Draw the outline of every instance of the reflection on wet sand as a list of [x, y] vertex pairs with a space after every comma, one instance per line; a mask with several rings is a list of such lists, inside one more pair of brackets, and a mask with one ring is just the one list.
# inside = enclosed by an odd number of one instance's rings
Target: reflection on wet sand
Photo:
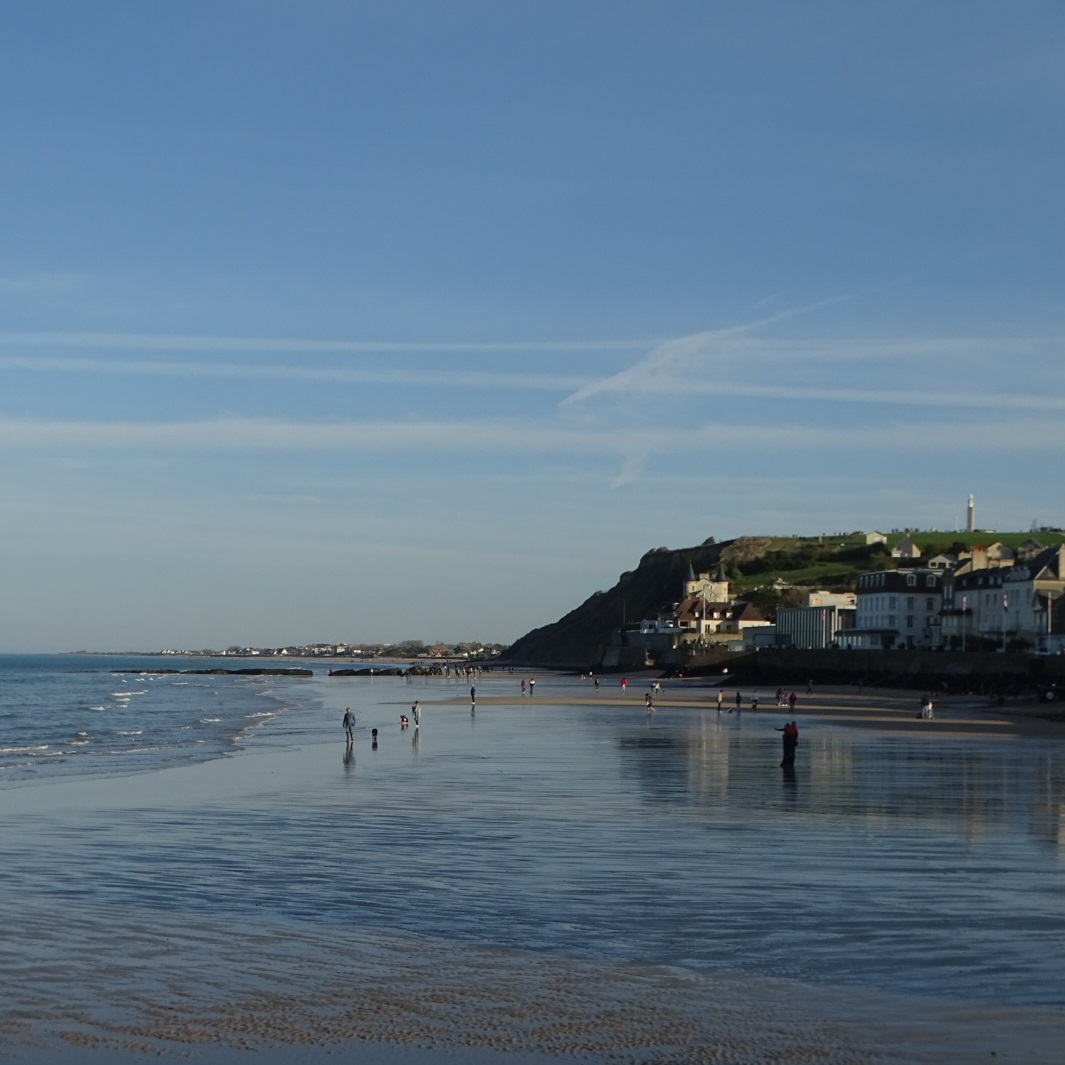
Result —
[[[1065, 748], [1060, 744], [1048, 745], [1038, 740], [1018, 740], [1008, 744], [985, 744], [949, 738], [930, 745], [925, 739], [844, 732], [812, 726], [805, 729], [797, 765], [783, 777], [791, 784], [803, 783], [803, 814], [815, 819], [854, 818], [874, 823], [899, 819], [949, 823], [967, 838], [979, 838], [989, 833], [1022, 831], [1058, 847], [1065, 841]], [[623, 731], [618, 739], [623, 769], [639, 781], [641, 793], [648, 801], [694, 804], [694, 808], [720, 811], [735, 799], [745, 811], [762, 804], [748, 802], [752, 779], [764, 784], [773, 778], [761, 770], [772, 766], [779, 752], [771, 733], [725, 724], [716, 716], [693, 723], [680, 722], [653, 732]]]
[[[1059, 892], [1063, 743], [953, 734], [897, 734], [806, 719], [794, 771], [781, 770], [776, 714], [727, 716], [670, 706], [668, 689], [652, 717], [641, 704], [588, 706], [556, 697], [546, 677], [535, 706], [496, 703], [491, 680], [480, 682], [476, 729], [465, 698], [433, 706], [426, 742], [388, 742], [340, 765], [310, 711], [301, 734], [290, 718], [285, 741], [222, 762], [112, 781], [5, 792], [0, 918], [6, 930], [0, 968], [7, 992], [0, 1027], [12, 1041], [64, 1037], [72, 1045], [151, 1050], [167, 1045], [336, 1045], [352, 1038], [476, 1051], [492, 1048], [635, 1062], [968, 1062], [1008, 1051], [1029, 1062], [1056, 1063], [1065, 959], [1051, 945], [1065, 935]], [[360, 722], [396, 729], [392, 688], [354, 688], [328, 693], [360, 707]], [[337, 720], [327, 703], [320, 720]]]

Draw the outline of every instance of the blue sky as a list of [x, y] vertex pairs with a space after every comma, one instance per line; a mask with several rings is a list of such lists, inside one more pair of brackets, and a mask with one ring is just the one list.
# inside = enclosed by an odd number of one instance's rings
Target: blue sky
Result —
[[1065, 442], [1063, 212], [1065, 9], [1058, 3], [744, 3], [600, 0], [465, 2], [216, 0], [212, 3], [18, 0], [0, 8], [0, 518], [4, 550], [0, 650], [143, 649], [326, 640], [511, 640], [558, 617], [635, 565], [647, 549], [730, 537], [910, 526], [955, 528], [973, 491], [980, 524], [1002, 530], [1065, 522], [1058, 467]]

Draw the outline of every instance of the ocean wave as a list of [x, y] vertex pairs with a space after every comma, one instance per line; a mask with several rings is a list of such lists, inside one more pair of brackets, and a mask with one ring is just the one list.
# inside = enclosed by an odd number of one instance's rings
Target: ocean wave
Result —
[[118, 730], [118, 735], [129, 736], [135, 736], [143, 734], [143, 730]]
[[4, 747], [0, 748], [0, 755], [7, 754], [28, 753], [38, 751], [47, 751], [51, 745], [45, 744], [43, 745]]
[[206, 724], [219, 723], [222, 719], [218, 717], [208, 717], [199, 719], [201, 724]]

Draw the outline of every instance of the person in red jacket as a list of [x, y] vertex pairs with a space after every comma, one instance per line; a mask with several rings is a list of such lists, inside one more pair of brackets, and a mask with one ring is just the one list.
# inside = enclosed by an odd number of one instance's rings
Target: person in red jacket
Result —
[[781, 767], [786, 768], [794, 765], [796, 751], [799, 735], [799, 731], [795, 721], [790, 721], [781, 728], [774, 729], [782, 732], [783, 756]]

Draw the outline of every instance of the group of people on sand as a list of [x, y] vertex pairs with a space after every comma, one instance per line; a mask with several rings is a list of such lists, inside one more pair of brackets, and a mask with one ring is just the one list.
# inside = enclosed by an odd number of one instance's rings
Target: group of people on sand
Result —
[[[787, 768], [794, 766], [799, 730], [794, 720], [775, 730], [783, 733], [783, 756], [781, 767]], [[346, 746], [349, 750], [353, 747], [356, 719], [352, 707], [347, 707], [341, 723], [346, 736]], [[661, 684], [656, 679], [645, 696], [645, 705], [649, 713], [654, 713], [654, 694], [661, 691]], [[932, 702], [930, 696], [924, 695], [920, 717], [932, 718]], [[410, 708], [416, 730], [420, 725], [421, 709], [420, 700], [416, 700]], [[521, 682], [522, 695], [533, 694], [535, 679], [531, 677], [528, 682], [523, 678]], [[410, 722], [408, 715], [400, 714], [400, 730], [408, 729]], [[717, 695], [717, 708], [719, 712], [723, 709], [724, 691], [719, 689]], [[742, 693], [737, 691], [735, 695], [735, 710], [741, 710], [743, 701]], [[787, 698], [787, 704], [793, 710], [797, 697], [793, 691]], [[377, 747], [378, 730], [371, 729], [373, 749]], [[751, 707], [756, 711], [758, 704], [757, 693], [751, 698]], [[778, 689], [777, 696], [778, 706], [783, 705], [782, 699], [783, 689]], [[475, 687], [471, 686], [471, 703], [475, 704]], [[622, 678], [622, 689], [627, 688], [627, 680]], [[595, 689], [599, 689], [599, 679], [595, 678]]]
[[[342, 725], [346, 739], [346, 746], [349, 750], [353, 747], [356, 722], [355, 715], [351, 707], [347, 707], [342, 718]], [[417, 699], [410, 709], [416, 728], [420, 725], [421, 705]], [[378, 743], [378, 728], [371, 728], [371, 737], [372, 747], [376, 750]], [[407, 714], [401, 714], [399, 721], [401, 730], [408, 728], [410, 722]]]
[[[778, 707], [786, 706], [793, 712], [798, 698], [795, 692], [785, 695], [783, 688], [778, 688], [776, 695], [776, 703]], [[730, 713], [743, 710], [744, 696], [740, 691], [736, 691], [733, 704], [726, 712]], [[723, 689], [718, 689], [716, 700], [717, 711], [721, 712], [724, 708], [725, 694]], [[754, 692], [750, 699], [750, 708], [754, 711], [758, 711], [759, 701], [758, 693]]]

